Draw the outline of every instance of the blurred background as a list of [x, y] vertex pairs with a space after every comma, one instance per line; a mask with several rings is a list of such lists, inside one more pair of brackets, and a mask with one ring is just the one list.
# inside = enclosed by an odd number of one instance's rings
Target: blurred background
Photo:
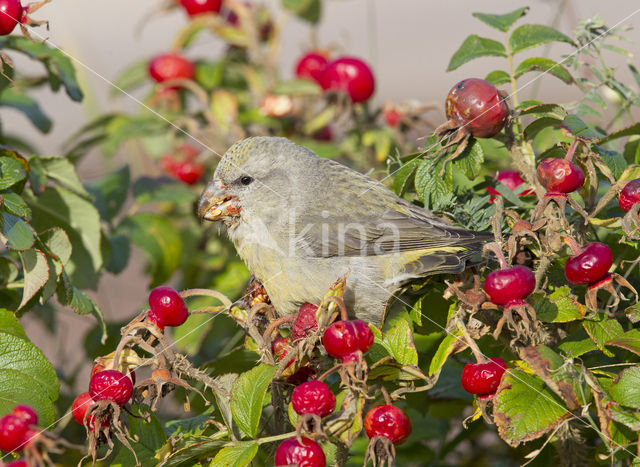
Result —
[[[280, 72], [284, 79], [293, 77], [293, 68], [298, 57], [313, 44], [333, 48], [333, 55], [355, 55], [370, 61], [378, 83], [373, 102], [402, 101], [412, 99], [439, 107], [429, 115], [437, 125], [444, 121], [443, 103], [449, 89], [460, 80], [470, 77], [484, 77], [501, 59], [488, 58], [466, 64], [452, 72], [446, 72], [450, 58], [470, 32], [501, 40], [493, 30], [471, 16], [471, 12], [505, 13], [521, 6], [531, 6], [526, 22], [551, 25], [568, 34], [582, 20], [600, 15], [607, 26], [622, 25], [632, 26], [640, 21], [640, 6], [636, 0], [605, 2], [593, 0], [567, 1], [479, 1], [431, 2], [423, 0], [335, 0], [324, 2], [322, 21], [315, 29], [282, 10], [279, 1], [265, 2], [274, 10], [282, 29]], [[161, 1], [155, 0], [54, 0], [37, 13], [38, 18], [49, 18], [51, 30], [37, 29], [35, 37], [41, 35], [73, 57], [86, 98], [81, 104], [73, 102], [62, 92], [55, 94], [43, 89], [34, 91], [33, 96], [55, 123], [49, 134], [39, 134], [22, 114], [2, 107], [4, 131], [26, 138], [44, 155], [56, 155], [67, 138], [90, 120], [111, 111], [140, 112], [139, 104], [127, 96], [109, 97], [118, 94], [110, 83], [128, 64], [170, 50], [176, 32], [187, 23], [186, 15], [178, 9], [162, 14], [158, 13]], [[131, 317], [146, 300], [149, 285], [143, 272], [144, 261], [139, 253], [134, 253], [126, 271], [117, 277], [105, 274], [96, 291], [90, 294], [102, 309], [107, 320], [112, 322]], [[55, 366], [71, 371], [84, 361], [84, 353], [78, 351], [78, 340], [94, 323], [93, 319], [79, 316], [68, 310], [60, 315], [55, 328], [56, 340], [45, 340], [43, 320], [30, 313], [22, 320], [28, 334]], [[521, 80], [521, 100], [538, 96], [546, 101], [569, 100], [579, 91], [555, 79], [535, 79], [536, 74], [529, 74], [529, 80]], [[119, 166], [129, 155], [121, 151], [114, 159], [87, 156], [78, 167], [82, 180], [88, 182]], [[224, 44], [218, 37], [202, 34], [186, 53], [191, 59], [212, 58], [221, 53]], [[568, 45], [555, 43], [547, 47], [543, 54], [557, 61], [572, 50]], [[637, 57], [640, 32], [632, 29], [627, 35], [633, 42], [624, 45]], [[16, 59], [16, 65], [27, 72], [39, 64]], [[89, 377], [88, 371], [81, 371], [75, 385], [85, 387]], [[624, 57], [613, 56], [612, 61], [625, 65]], [[142, 99], [142, 93], [133, 96]]]

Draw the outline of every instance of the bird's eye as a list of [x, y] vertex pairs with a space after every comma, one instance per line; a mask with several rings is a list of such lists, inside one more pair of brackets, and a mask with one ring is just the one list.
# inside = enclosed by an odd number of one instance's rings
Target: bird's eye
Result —
[[253, 178], [249, 176], [243, 176], [240, 180], [241, 184], [247, 186], [245, 185], [249, 185], [253, 180]]

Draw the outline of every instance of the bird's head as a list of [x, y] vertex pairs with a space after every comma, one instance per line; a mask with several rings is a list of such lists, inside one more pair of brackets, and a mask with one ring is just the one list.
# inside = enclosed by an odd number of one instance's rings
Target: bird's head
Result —
[[234, 144], [224, 155], [216, 168], [214, 176], [203, 192], [199, 200], [198, 213], [200, 218], [211, 221], [222, 221], [231, 228], [235, 227], [239, 221], [255, 217], [267, 221], [271, 218], [281, 217], [282, 212], [286, 210], [292, 191], [291, 179], [295, 179], [295, 172], [304, 168], [306, 158], [317, 157], [312, 152], [293, 143], [285, 138], [269, 137], [251, 137]]

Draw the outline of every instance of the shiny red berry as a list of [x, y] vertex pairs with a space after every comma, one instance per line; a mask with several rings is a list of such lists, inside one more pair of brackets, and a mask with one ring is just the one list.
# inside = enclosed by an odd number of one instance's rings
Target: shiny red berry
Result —
[[161, 330], [166, 326], [180, 326], [186, 321], [189, 315], [188, 309], [179, 293], [173, 288], [166, 286], [160, 286], [153, 289], [149, 296], [149, 304], [150, 306], [149, 319], [157, 325]]
[[619, 201], [620, 208], [625, 211], [629, 211], [635, 203], [640, 203], [640, 178], [628, 182], [622, 190], [620, 194]]
[[318, 308], [317, 306], [307, 302], [300, 307], [298, 314], [293, 324], [291, 338], [294, 342], [305, 337], [317, 329], [318, 326], [316, 317], [316, 313]]
[[[107, 368], [103, 365], [99, 363], [95, 363], [92, 368], [90, 375], [91, 377], [97, 373], [106, 370]], [[127, 374], [131, 380], [133, 385], [135, 385], [136, 381], [136, 375], [134, 370], [133, 369], [129, 369]]]
[[222, 3], [222, 0], [179, 0], [180, 4], [184, 9], [189, 16], [193, 16], [205, 13], [216, 13], [220, 11]]
[[380, 437], [384, 437], [390, 440], [395, 445], [401, 444], [407, 440], [411, 433], [412, 428], [410, 420], [403, 410], [393, 405], [380, 405], [372, 408], [366, 415], [364, 421], [365, 430], [369, 438]]
[[532, 292], [535, 288], [536, 283], [534, 274], [527, 266], [517, 265], [506, 269], [495, 270], [488, 274], [484, 283], [484, 289], [493, 303], [500, 305], [505, 305], [513, 301], [522, 300]]
[[462, 126], [473, 136], [483, 138], [492, 137], [501, 131], [507, 121], [508, 113], [508, 108], [503, 98], [495, 87], [487, 81], [475, 78], [470, 78], [459, 82], [450, 90], [445, 103], [446, 114], [447, 118], [456, 122]]
[[[512, 191], [525, 182], [524, 181], [519, 172], [515, 170], [503, 170], [505, 171], [500, 171], [494, 174], [493, 178], [501, 183], [506, 186], [510, 190]], [[496, 195], [501, 195], [496, 189], [491, 186], [487, 187], [489, 194]], [[518, 196], [525, 196], [530, 195], [534, 193], [532, 189], [528, 189], [521, 192]]]
[[192, 185], [198, 182], [201, 178], [203, 174], [205, 169], [204, 165], [198, 163], [190, 162], [183, 162], [176, 167], [174, 174], [177, 179], [188, 185]]
[[13, 30], [21, 21], [23, 14], [23, 8], [19, 0], [0, 0], [0, 36], [9, 35]]
[[26, 446], [28, 429], [27, 424], [22, 419], [17, 416], [12, 414], [4, 415], [0, 420], [0, 450], [7, 452], [19, 452]]
[[578, 285], [582, 285], [594, 283], [603, 278], [608, 272], [613, 263], [613, 256], [611, 250], [606, 244], [599, 242], [592, 242], [585, 245], [580, 253], [568, 259], [565, 265], [565, 276], [569, 282]]
[[283, 441], [278, 447], [275, 456], [275, 466], [321, 467], [325, 467], [326, 463], [326, 458], [320, 445], [308, 438], [302, 436], [300, 444], [295, 437]]
[[495, 393], [501, 379], [507, 368], [506, 363], [500, 358], [491, 358], [487, 363], [469, 363], [464, 367], [461, 379], [461, 383], [463, 387], [467, 392], [483, 396], [491, 395]]
[[309, 414], [317, 415], [320, 417], [324, 417], [330, 414], [334, 411], [336, 404], [336, 398], [326, 383], [317, 380], [313, 380], [301, 384], [295, 388], [292, 393], [291, 400], [293, 409], [300, 415]]
[[584, 184], [585, 178], [584, 172], [578, 167], [569, 161], [558, 158], [549, 158], [542, 161], [537, 168], [537, 175], [540, 182], [547, 190], [550, 193], [570, 193], [577, 190]]
[[344, 362], [353, 361], [357, 359], [357, 351], [364, 353], [369, 350], [373, 342], [373, 334], [366, 324], [358, 319], [353, 321], [338, 321], [330, 325], [325, 331], [323, 335], [323, 344], [328, 354], [334, 357], [339, 358]]
[[109, 400], [119, 405], [123, 405], [128, 402], [131, 397], [133, 390], [133, 385], [130, 378], [124, 374], [116, 370], [104, 370], [91, 377], [89, 385], [89, 393], [94, 401]]
[[340, 90], [346, 92], [354, 103], [362, 102], [367, 100], [373, 95], [375, 88], [375, 81], [374, 76], [369, 66], [363, 61], [357, 58], [351, 57], [341, 57], [327, 64], [320, 81], [322, 88], [326, 90]]
[[174, 79], [193, 79], [195, 75], [195, 67], [193, 63], [179, 54], [171, 52], [155, 56], [150, 62], [148, 69], [150, 76], [157, 82], [162, 82]]
[[[84, 418], [87, 412], [95, 402], [89, 393], [90, 392], [84, 392], [77, 396], [74, 400], [72, 404], [72, 416], [77, 423], [81, 425], [85, 424]], [[90, 430], [94, 430], [94, 424], [95, 416], [91, 414], [87, 419], [86, 423]], [[103, 426], [108, 425], [108, 422], [103, 422]]]
[[369, 327], [364, 321], [358, 320], [353, 320], [352, 322], [356, 330], [356, 334], [358, 345], [358, 349], [364, 354], [370, 349], [374, 342], [374, 337], [373, 333]]
[[22, 404], [20, 404], [15, 406], [11, 413], [21, 419], [27, 426], [34, 425], [38, 425], [38, 415], [32, 407]]
[[322, 75], [328, 63], [328, 61], [325, 54], [311, 51], [307, 53], [300, 58], [296, 66], [296, 77], [303, 79], [308, 79], [320, 83], [321, 81]]

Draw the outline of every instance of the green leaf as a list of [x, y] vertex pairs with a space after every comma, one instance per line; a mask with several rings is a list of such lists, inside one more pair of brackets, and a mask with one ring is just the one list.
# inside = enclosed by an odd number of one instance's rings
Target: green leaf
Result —
[[126, 165], [121, 168], [104, 176], [95, 182], [86, 187], [95, 200], [95, 204], [100, 214], [101, 218], [109, 222], [119, 213], [126, 200], [129, 188], [130, 180], [130, 173], [129, 166]]
[[[150, 419], [148, 421], [137, 417], [129, 417], [128, 427], [131, 435], [137, 437], [136, 441], [131, 442], [131, 446], [134, 450], [138, 460], [142, 463], [142, 467], [158, 466], [158, 459], [155, 458], [156, 452], [166, 444], [167, 437], [161, 423], [153, 412], [148, 412], [143, 414]], [[116, 457], [110, 464], [113, 467], [119, 466], [126, 467], [136, 465], [136, 459], [133, 454], [128, 448], [123, 446]]]
[[562, 121], [556, 118], [548, 117], [541, 117], [533, 121], [526, 127], [524, 131], [525, 135], [528, 139], [534, 139], [539, 132], [547, 128], [559, 127], [561, 125]]
[[624, 333], [622, 326], [617, 320], [608, 318], [602, 315], [598, 315], [594, 320], [586, 320], [582, 322], [583, 327], [587, 333], [602, 352], [609, 357], [613, 357], [615, 355], [604, 347], [606, 343], [622, 336]]
[[16, 193], [10, 192], [0, 193], [0, 195], [2, 198], [2, 206], [6, 211], [19, 217], [24, 218], [30, 219], [32, 214], [28, 206], [21, 196]]
[[167, 281], [179, 266], [183, 248], [182, 240], [172, 221], [166, 217], [151, 213], [139, 213], [127, 218], [118, 226], [117, 231], [129, 233], [132, 242], [144, 251], [149, 259], [152, 278], [152, 288]]
[[49, 82], [52, 90], [57, 91], [60, 84], [64, 85], [66, 91], [70, 98], [75, 101], [80, 101], [84, 98], [76, 79], [76, 74], [70, 59], [65, 53], [58, 49], [50, 47], [45, 43], [40, 41], [34, 41], [25, 37], [9, 36], [0, 41], [0, 49], [5, 48], [10, 48], [21, 52], [43, 63], [49, 73]]
[[118, 97], [124, 91], [130, 91], [144, 84], [149, 84], [149, 73], [148, 69], [149, 61], [145, 59], [133, 63], [124, 68], [113, 81], [110, 90], [110, 97]]
[[538, 438], [552, 430], [561, 422], [571, 417], [571, 413], [566, 409], [559, 398], [552, 392], [548, 388], [539, 377], [517, 370], [508, 370], [503, 377], [494, 399], [494, 419], [498, 428], [499, 435], [510, 445], [515, 447], [524, 442]]
[[157, 178], [141, 177], [134, 182], [133, 189], [133, 195], [138, 203], [143, 204], [154, 202], [172, 202], [180, 204], [193, 203], [197, 196], [188, 187], [172, 178], [165, 177]]
[[432, 160], [423, 160], [417, 170], [415, 177], [415, 185], [416, 191], [424, 202], [425, 206], [429, 206], [432, 199], [439, 199], [453, 192], [453, 176], [450, 163], [444, 169], [444, 174], [442, 174], [443, 170], [443, 160], [434, 165]]
[[587, 124], [575, 115], [569, 115], [562, 121], [562, 127], [574, 136], [584, 142], [591, 142], [599, 139], [603, 136], [596, 131], [588, 127]]
[[27, 340], [26, 334], [22, 326], [19, 321], [15, 316], [13, 312], [3, 308], [0, 308], [0, 332], [13, 335], [14, 336], [21, 339]]
[[626, 332], [622, 335], [610, 340], [604, 343], [607, 345], [619, 347], [625, 349], [638, 355], [640, 355], [640, 329], [633, 329]]
[[404, 365], [418, 365], [418, 357], [413, 338], [413, 332], [411, 326], [407, 320], [403, 318], [398, 320], [393, 327], [386, 332], [381, 343], [393, 358], [398, 362]]
[[630, 368], [626, 369], [619, 373], [618, 377], [612, 382], [609, 392], [613, 400], [620, 404], [638, 409], [640, 409], [640, 366], [635, 366]]
[[61, 265], [65, 266], [71, 258], [72, 246], [68, 236], [62, 228], [58, 227], [54, 227], [46, 231], [41, 232], [39, 236], [41, 241], [45, 244], [49, 254], [60, 260]]
[[469, 180], [473, 180], [478, 176], [479, 176], [484, 164], [484, 152], [481, 145], [479, 144], [477, 140], [473, 139], [471, 143], [465, 149], [460, 156], [455, 159], [454, 163], [465, 175]]
[[528, 115], [532, 114], [539, 115], [546, 115], [562, 120], [568, 115], [567, 111], [561, 105], [555, 104], [536, 104], [524, 106], [524, 104], [530, 103], [532, 101], [527, 101], [522, 103], [523, 107], [519, 111], [520, 115]]
[[534, 305], [536, 313], [537, 319], [544, 322], [568, 322], [584, 318], [585, 312], [584, 306], [577, 301], [577, 297], [572, 294], [569, 286], [562, 286], [546, 297], [541, 297]]
[[[19, 160], [17, 154], [15, 153], [0, 150], [0, 176], [0, 190], [4, 190], [11, 187], [25, 179], [27, 175], [25, 164]], [[9, 154], [6, 156], [1, 154]]]
[[459, 344], [461, 333], [457, 330], [454, 331], [446, 334], [433, 357], [429, 367], [428, 376], [438, 375], [442, 369], [446, 361], [449, 356]]
[[500, 70], [495, 70], [486, 75], [485, 80], [489, 82], [495, 86], [499, 86], [510, 82], [510, 76], [507, 72]]
[[233, 446], [227, 447], [218, 452], [209, 465], [209, 467], [244, 467], [249, 465], [257, 453], [259, 446], [257, 442], [250, 441], [248, 442], [240, 442]]
[[625, 309], [625, 313], [630, 322], [635, 324], [636, 323], [640, 322], [640, 302], [637, 303]]
[[54, 422], [55, 418], [53, 403], [59, 396], [59, 383], [54, 369], [41, 351], [25, 338], [24, 331], [18, 328], [19, 324], [10, 315], [6, 310], [0, 310], [0, 414], [5, 414], [11, 411], [16, 404], [24, 403], [33, 407], [39, 415], [39, 422], [40, 426], [46, 426]]
[[518, 78], [525, 73], [535, 71], [540, 71], [544, 73], [549, 74], [558, 78], [567, 84], [571, 84], [573, 82], [573, 78], [567, 69], [560, 64], [548, 58], [535, 57], [527, 59], [520, 63], [515, 72], [515, 77]]
[[32, 228], [26, 222], [16, 215], [2, 211], [0, 214], [0, 239], [5, 246], [10, 250], [21, 251], [30, 249], [33, 245], [35, 241], [35, 234]]
[[472, 13], [472, 15], [491, 27], [506, 33], [516, 21], [527, 13], [530, 7], [523, 7], [506, 14], [501, 15], [480, 13]]
[[22, 300], [19, 306], [20, 309], [42, 289], [49, 279], [50, 271], [46, 256], [43, 252], [37, 249], [32, 249], [20, 253], [20, 257], [24, 272], [24, 284]]
[[240, 429], [249, 437], [254, 438], [257, 434], [263, 406], [263, 402], [268, 388], [277, 371], [277, 367], [265, 364], [261, 364], [251, 370], [240, 375], [234, 382], [231, 397], [231, 411], [235, 422]]
[[636, 123], [629, 126], [614, 131], [597, 141], [599, 145], [611, 141], [620, 138], [635, 135], [640, 135], [640, 123]]
[[453, 55], [447, 67], [447, 71], [451, 71], [472, 60], [485, 56], [492, 56], [505, 57], [506, 53], [504, 45], [497, 41], [475, 35], [469, 35], [458, 49]]
[[44, 133], [48, 133], [52, 126], [52, 122], [46, 114], [41, 109], [37, 101], [26, 94], [19, 92], [13, 88], [6, 88], [0, 95], [0, 106], [12, 107], [21, 112], [32, 122], [34, 126]]
[[202, 61], [196, 61], [195, 79], [197, 83], [204, 88], [209, 91], [221, 85], [224, 78], [225, 66], [225, 61], [216, 62]]
[[417, 168], [422, 161], [422, 158], [416, 158], [411, 160], [399, 168], [395, 173], [392, 186], [395, 193], [401, 196], [408, 184], [410, 184]]
[[67, 234], [73, 246], [71, 258], [66, 269], [75, 285], [80, 288], [90, 288], [95, 287], [98, 278], [96, 273], [102, 266], [103, 261], [101, 250], [101, 229], [99, 213], [91, 203], [74, 193], [64, 188], [55, 186], [46, 188], [42, 194], [36, 197], [32, 195], [27, 196], [25, 191], [25, 198], [33, 212], [32, 224], [39, 232], [53, 227], [61, 227]]
[[106, 269], [113, 274], [119, 274], [127, 267], [130, 256], [130, 243], [129, 238], [125, 235], [111, 235], [106, 237], [106, 241], [108, 242], [108, 252], [105, 253], [105, 259]]
[[612, 417], [616, 422], [624, 424], [632, 430], [637, 432], [640, 431], [640, 413], [636, 412], [630, 412], [622, 409], [614, 404], [612, 404], [607, 408], [610, 412]]
[[282, 81], [277, 84], [273, 90], [273, 94], [287, 95], [292, 96], [299, 96], [318, 95], [322, 93], [322, 88], [316, 83], [307, 79], [296, 79], [294, 80]]
[[32, 164], [37, 165], [46, 176], [72, 191], [82, 197], [91, 200], [91, 197], [78, 177], [76, 170], [72, 163], [68, 159], [61, 157], [39, 157], [31, 160]]
[[543, 25], [526, 24], [521, 26], [514, 30], [509, 39], [509, 43], [512, 55], [528, 49], [551, 42], [564, 42], [576, 46], [571, 38], [551, 27]]
[[613, 174], [615, 178], [619, 178], [624, 171], [627, 167], [627, 163], [623, 155], [616, 151], [610, 151], [605, 149], [597, 144], [593, 144], [592, 148], [594, 151], [607, 166]]
[[568, 357], [571, 358], [575, 358], [592, 351], [597, 350], [597, 347], [591, 338], [589, 337], [584, 329], [580, 328], [575, 332], [568, 336], [558, 345], [558, 349]]
[[302, 19], [314, 24], [319, 22], [321, 15], [321, 4], [320, 0], [282, 0], [282, 6], [286, 9], [292, 12]]

